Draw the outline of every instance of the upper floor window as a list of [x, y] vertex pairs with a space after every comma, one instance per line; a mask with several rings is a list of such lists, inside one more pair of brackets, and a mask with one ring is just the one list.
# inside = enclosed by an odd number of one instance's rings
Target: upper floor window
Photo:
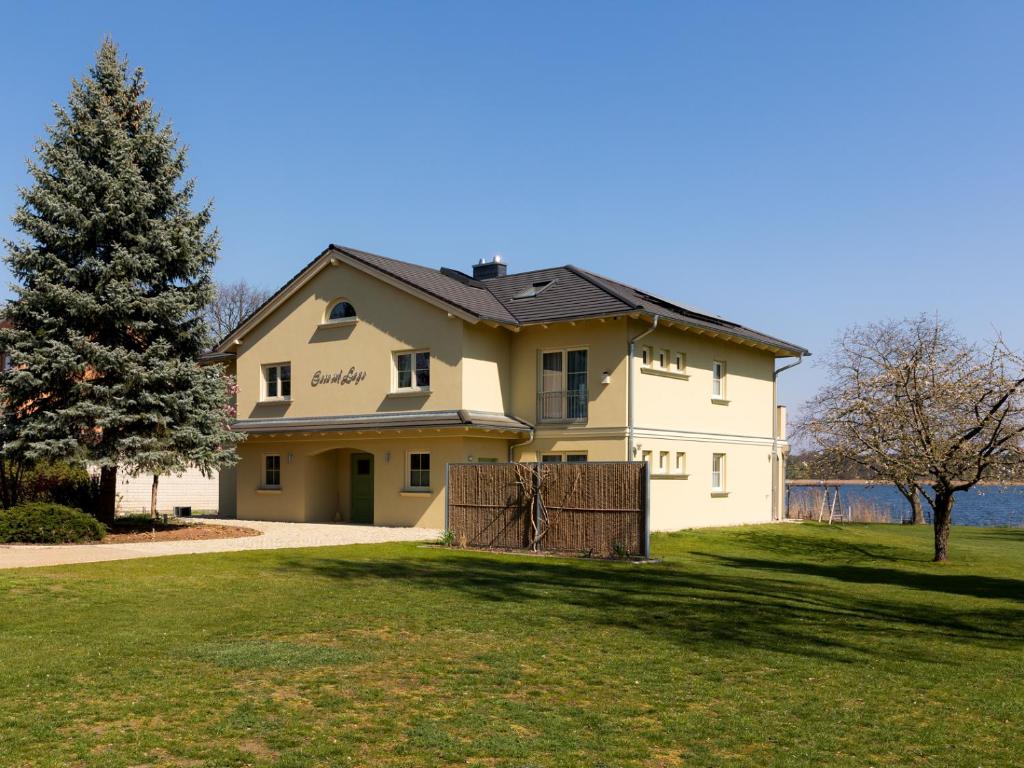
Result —
[[712, 398], [717, 399], [725, 399], [726, 395], [726, 365], [724, 361], [714, 361], [712, 364]]
[[679, 373], [685, 373], [686, 369], [686, 357], [684, 353], [680, 352], [676, 352], [673, 357], [675, 371]]
[[278, 400], [291, 399], [291, 370], [290, 363], [277, 363], [263, 366], [263, 400]]
[[412, 351], [406, 352], [394, 353], [395, 371], [395, 391], [428, 391], [430, 387], [430, 351]]
[[538, 398], [538, 421], [586, 421], [588, 412], [588, 395], [587, 376], [588, 352], [584, 349], [543, 352], [541, 356], [541, 371]]
[[336, 322], [349, 319], [355, 320], [357, 316], [355, 309], [350, 302], [343, 300], [339, 300], [332, 305], [329, 311], [327, 318], [327, 322]]

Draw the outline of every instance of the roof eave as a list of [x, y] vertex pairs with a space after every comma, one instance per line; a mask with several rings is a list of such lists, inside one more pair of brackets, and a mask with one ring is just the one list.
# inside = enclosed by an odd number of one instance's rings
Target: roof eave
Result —
[[255, 327], [325, 268], [343, 262], [382, 281], [443, 309], [451, 315], [474, 325], [482, 320], [508, 326], [507, 320], [477, 315], [418, 288], [362, 261], [334, 243], [329, 246], [216, 345], [212, 351], [218, 353], [229, 352], [240, 343], [248, 331]]

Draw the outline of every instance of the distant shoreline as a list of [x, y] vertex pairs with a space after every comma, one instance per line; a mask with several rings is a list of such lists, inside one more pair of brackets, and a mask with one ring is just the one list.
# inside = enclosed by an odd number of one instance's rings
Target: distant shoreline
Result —
[[[843, 479], [822, 479], [794, 480], [788, 479], [784, 482], [787, 486], [806, 487], [859, 485], [888, 486], [894, 486], [893, 482], [877, 480]], [[976, 484], [976, 486], [988, 487], [997, 486], [1011, 486], [1024, 485], [1024, 479], [1013, 481], [983, 481]], [[922, 481], [921, 485], [930, 485], [929, 481]]]

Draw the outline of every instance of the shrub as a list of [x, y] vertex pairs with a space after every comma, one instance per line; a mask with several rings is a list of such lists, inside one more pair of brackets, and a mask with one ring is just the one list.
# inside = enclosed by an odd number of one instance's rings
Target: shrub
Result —
[[0, 543], [71, 543], [101, 540], [106, 531], [105, 527], [94, 518], [78, 509], [47, 502], [38, 502], [16, 506], [0, 512]]
[[43, 463], [42, 462], [25, 470], [21, 478], [21, 485], [19, 499], [20, 504], [47, 502], [92, 511], [96, 508], [95, 501], [98, 497], [98, 478], [91, 477], [84, 466], [80, 464], [67, 462]]

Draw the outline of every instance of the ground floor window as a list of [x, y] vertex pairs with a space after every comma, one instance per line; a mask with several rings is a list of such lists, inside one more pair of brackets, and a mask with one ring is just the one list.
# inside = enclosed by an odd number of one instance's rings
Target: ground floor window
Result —
[[408, 469], [408, 487], [416, 489], [430, 489], [430, 454], [427, 452], [412, 452], [409, 454]]
[[676, 452], [675, 457], [675, 471], [679, 474], [686, 474], [686, 452]]
[[279, 488], [281, 484], [281, 459], [280, 455], [266, 455], [264, 458], [264, 471], [263, 484], [265, 488]]
[[571, 453], [552, 453], [542, 454], [541, 459], [541, 463], [582, 463], [588, 461], [587, 453], [583, 452], [573, 452]]
[[726, 455], [721, 453], [713, 453], [712, 460], [711, 486], [712, 492], [721, 492], [725, 490]]

